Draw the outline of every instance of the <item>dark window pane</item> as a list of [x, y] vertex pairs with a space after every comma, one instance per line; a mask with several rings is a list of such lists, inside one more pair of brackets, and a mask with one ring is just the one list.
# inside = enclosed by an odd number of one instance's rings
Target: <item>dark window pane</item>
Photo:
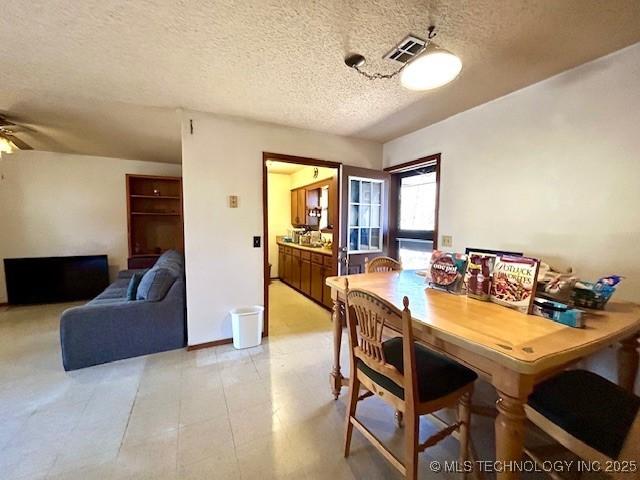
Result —
[[380, 246], [380, 229], [378, 228], [372, 228], [371, 231], [370, 242], [371, 240], [371, 248], [374, 249], [378, 249]]
[[371, 202], [371, 182], [369, 182], [363, 181], [361, 185], [361, 193], [360, 202], [363, 203], [370, 204]]
[[370, 223], [370, 206], [368, 205], [360, 205], [359, 210], [359, 226], [369, 227]]
[[360, 201], [360, 182], [357, 180], [351, 180], [351, 200], [349, 200], [353, 203], [359, 203]]
[[372, 184], [371, 203], [374, 204], [381, 204], [381, 188], [382, 184], [377, 182]]
[[355, 205], [351, 205], [350, 208], [350, 226], [358, 226], [359, 224], [359, 206]]
[[358, 229], [356, 228], [352, 228], [351, 230], [350, 228], [349, 243], [349, 250], [352, 251], [358, 250]]
[[369, 248], [369, 229], [367, 228], [362, 228], [360, 231], [360, 244], [359, 249], [362, 250], [368, 250]]

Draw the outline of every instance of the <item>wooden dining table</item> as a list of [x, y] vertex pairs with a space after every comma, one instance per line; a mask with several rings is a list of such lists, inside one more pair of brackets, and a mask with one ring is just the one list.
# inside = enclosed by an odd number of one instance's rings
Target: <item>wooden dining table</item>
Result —
[[[341, 374], [340, 357], [342, 331], [345, 321], [344, 298], [345, 278], [349, 278], [349, 289], [362, 289], [377, 295], [402, 310], [403, 296], [409, 297], [415, 337], [417, 341], [469, 367], [494, 386], [498, 395], [495, 425], [496, 461], [505, 463], [522, 459], [526, 421], [524, 407], [530, 394], [537, 383], [581, 359], [613, 344], [621, 343], [618, 353], [618, 384], [633, 392], [639, 362], [638, 341], [640, 330], [640, 305], [628, 302], [609, 302], [603, 311], [589, 310], [585, 315], [585, 328], [573, 328], [559, 324], [545, 318], [525, 314], [499, 305], [424, 287], [426, 280], [415, 271], [405, 271], [370, 273], [326, 278], [326, 284], [332, 290], [334, 337], [333, 367], [330, 376], [332, 393], [337, 400], [343, 386], [348, 386], [348, 380]], [[499, 480], [519, 478], [518, 472], [510, 470], [496, 473]], [[392, 331], [401, 332], [401, 324], [388, 324]]]

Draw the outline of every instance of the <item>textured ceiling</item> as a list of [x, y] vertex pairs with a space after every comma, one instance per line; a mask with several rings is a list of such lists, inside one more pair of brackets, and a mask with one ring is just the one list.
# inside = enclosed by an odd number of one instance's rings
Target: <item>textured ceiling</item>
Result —
[[[170, 2], [159, 0], [30, 0], [3, 0], [0, 20], [0, 110], [30, 122], [42, 138], [31, 137], [39, 148], [115, 155], [148, 160], [180, 161], [180, 133], [174, 110], [178, 107], [246, 117], [270, 122], [383, 141], [427, 125], [640, 40], [640, 0], [476, 0], [472, 1], [294, 0], [197, 0]], [[408, 32], [421, 36], [431, 22], [438, 27], [437, 43], [459, 55], [463, 62], [463, 72], [454, 83], [426, 94], [404, 90], [397, 80], [370, 82], [344, 66], [343, 58], [348, 51], [365, 54], [370, 68], [388, 71], [395, 65], [381, 57]]]

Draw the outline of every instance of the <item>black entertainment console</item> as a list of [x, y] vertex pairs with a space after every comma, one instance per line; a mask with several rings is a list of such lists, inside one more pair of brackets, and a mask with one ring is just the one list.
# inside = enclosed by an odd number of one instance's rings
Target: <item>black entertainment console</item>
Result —
[[4, 259], [5, 277], [9, 304], [28, 304], [49, 303], [82, 300], [93, 298], [103, 291], [109, 284], [108, 262], [107, 255], [89, 255], [87, 256], [76, 256]]

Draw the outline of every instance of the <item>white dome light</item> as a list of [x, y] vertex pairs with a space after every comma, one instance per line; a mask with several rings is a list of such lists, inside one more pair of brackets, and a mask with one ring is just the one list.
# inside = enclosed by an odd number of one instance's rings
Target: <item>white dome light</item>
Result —
[[437, 88], [448, 83], [457, 77], [462, 68], [462, 62], [457, 56], [443, 49], [439, 49], [424, 54], [412, 61], [402, 70], [401, 77], [401, 84], [406, 88], [412, 90], [428, 90]]

